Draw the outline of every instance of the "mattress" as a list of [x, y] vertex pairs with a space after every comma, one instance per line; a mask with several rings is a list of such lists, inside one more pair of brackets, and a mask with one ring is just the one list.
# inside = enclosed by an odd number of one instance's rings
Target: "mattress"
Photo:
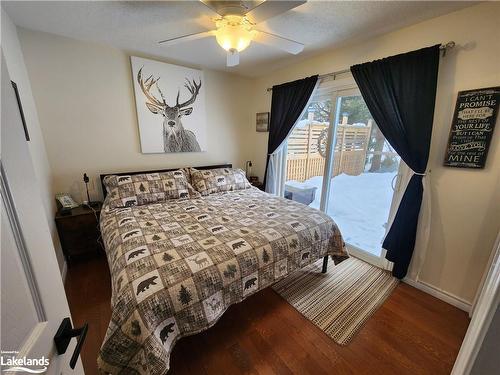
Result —
[[347, 258], [344, 242], [337, 226], [331, 218], [319, 211], [296, 202], [272, 196], [255, 188], [215, 194], [200, 199], [172, 200], [162, 203], [134, 207], [111, 209], [105, 203], [101, 213], [100, 224], [111, 274], [112, 290], [112, 316], [98, 359], [98, 367], [105, 373], [163, 374], [168, 371], [170, 354], [177, 339], [203, 331], [214, 325], [228, 307], [284, 278], [294, 271], [328, 255], [337, 261]]

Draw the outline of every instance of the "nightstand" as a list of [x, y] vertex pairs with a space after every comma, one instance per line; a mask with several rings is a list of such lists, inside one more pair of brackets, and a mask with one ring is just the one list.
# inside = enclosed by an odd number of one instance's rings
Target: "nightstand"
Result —
[[57, 228], [64, 255], [68, 263], [71, 264], [73, 260], [90, 255], [95, 255], [103, 250], [99, 242], [100, 235], [99, 226], [99, 218], [102, 205], [100, 202], [98, 206], [92, 209], [82, 206], [72, 209], [70, 214], [66, 215], [57, 214], [55, 218]]
[[255, 187], [263, 191], [265, 191], [265, 188], [262, 182], [257, 180], [258, 181], [251, 181], [250, 184]]

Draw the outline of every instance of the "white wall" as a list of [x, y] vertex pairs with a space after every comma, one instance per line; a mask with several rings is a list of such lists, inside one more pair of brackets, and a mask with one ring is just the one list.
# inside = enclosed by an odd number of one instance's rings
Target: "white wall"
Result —
[[44, 206], [45, 212], [56, 254], [60, 270], [62, 270], [64, 264], [64, 260], [54, 220], [54, 216], [56, 209], [55, 205], [54, 192], [52, 188], [52, 171], [48, 160], [41, 129], [29, 79], [20, 45], [16, 27], [2, 8], [1, 11], [1, 43], [6, 62], [7, 68], [12, 81], [16, 82], [18, 89], [28, 130], [30, 137], [28, 144], [39, 188]]
[[[484, 3], [417, 24], [358, 44], [331, 51], [287, 68], [272, 72], [256, 81], [252, 97], [254, 98], [249, 128], [255, 129], [255, 113], [269, 111], [271, 94], [265, 91], [270, 86], [308, 76], [346, 69], [352, 65], [452, 40], [459, 45], [441, 60], [430, 157], [428, 166], [431, 170], [432, 196], [432, 222], [431, 235], [426, 259], [420, 277], [422, 281], [468, 303], [472, 301], [485, 267], [496, 236], [500, 220], [500, 187], [499, 183], [500, 157], [499, 143], [500, 129], [495, 130], [485, 170], [455, 169], [442, 166], [457, 93], [461, 90], [500, 85], [500, 3]], [[254, 171], [262, 177], [264, 169], [267, 150], [267, 133], [253, 133], [253, 150]], [[416, 252], [421, 251], [422, 243], [417, 243]]]
[[85, 199], [82, 177], [84, 171], [94, 180], [94, 197], [100, 194], [98, 179], [99, 173], [136, 170], [167, 168], [192, 165], [203, 165], [230, 162], [237, 167], [243, 167], [250, 150], [247, 140], [250, 136], [247, 125], [249, 121], [246, 98], [251, 86], [250, 80], [227, 74], [208, 70], [204, 71], [206, 96], [208, 148], [205, 153], [151, 154], [141, 154], [129, 53], [104, 45], [79, 41], [51, 34], [20, 29], [19, 34], [37, 106], [49, 159], [53, 172], [53, 188], [58, 191], [69, 191], [77, 201]]

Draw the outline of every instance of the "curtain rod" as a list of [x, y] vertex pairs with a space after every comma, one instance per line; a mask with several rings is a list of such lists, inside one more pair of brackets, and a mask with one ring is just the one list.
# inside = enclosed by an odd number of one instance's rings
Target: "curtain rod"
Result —
[[[324, 74], [318, 76], [318, 79], [320, 79], [328, 77], [333, 77], [334, 81], [336, 78], [336, 76], [343, 74], [350, 73], [350, 69], [345, 69], [341, 70]], [[441, 44], [441, 46], [439, 47], [443, 57], [446, 55], [446, 51], [455, 47], [455, 45], [456, 45], [454, 41], [450, 41], [445, 44]], [[265, 89], [269, 92], [272, 91], [272, 87]]]

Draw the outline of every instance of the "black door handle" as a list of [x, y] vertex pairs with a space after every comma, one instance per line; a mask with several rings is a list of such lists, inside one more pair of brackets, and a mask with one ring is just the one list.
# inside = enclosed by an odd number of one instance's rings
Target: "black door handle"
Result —
[[74, 369], [84, 342], [88, 329], [88, 323], [85, 323], [81, 328], [77, 328], [73, 329], [70, 318], [64, 318], [55, 336], [54, 335], [54, 340], [56, 347], [58, 355], [65, 353], [72, 337], [77, 337], [77, 344], [74, 351], [70, 361], [70, 365], [71, 369]]

